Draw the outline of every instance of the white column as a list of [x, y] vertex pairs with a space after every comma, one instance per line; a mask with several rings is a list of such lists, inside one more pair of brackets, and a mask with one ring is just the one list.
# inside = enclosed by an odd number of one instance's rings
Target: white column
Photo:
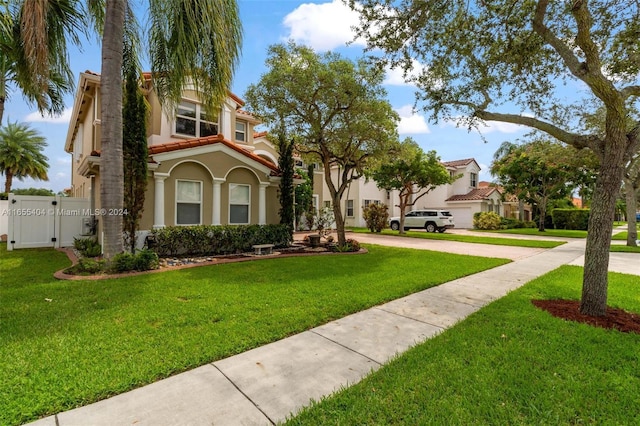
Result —
[[267, 183], [260, 183], [259, 188], [259, 210], [258, 225], [262, 225], [266, 224], [266, 188], [271, 184]]
[[225, 181], [225, 179], [217, 178], [213, 178], [213, 194], [212, 217], [212, 225], [221, 225], [221, 186]]
[[164, 182], [166, 178], [170, 176], [168, 173], [164, 173], [154, 172], [155, 188], [154, 213], [154, 222], [153, 227], [154, 229], [161, 228], [165, 228], [165, 217], [164, 210], [165, 206], [164, 187]]

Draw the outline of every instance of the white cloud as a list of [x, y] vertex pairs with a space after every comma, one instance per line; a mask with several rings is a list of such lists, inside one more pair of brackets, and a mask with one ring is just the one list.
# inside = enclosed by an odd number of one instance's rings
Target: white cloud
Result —
[[418, 60], [412, 58], [412, 67], [405, 77], [403, 68], [398, 67], [396, 68], [386, 67], [386, 77], [382, 84], [389, 85], [402, 86], [404, 85], [415, 86], [415, 83], [410, 80], [417, 78], [421, 74], [427, 70], [427, 67], [419, 62]]
[[424, 116], [415, 113], [411, 105], [406, 105], [396, 110], [400, 117], [400, 121], [398, 127], [398, 132], [401, 134], [422, 134], [431, 133]]
[[71, 162], [71, 157], [70, 155], [66, 157], [60, 157], [56, 158], [56, 162], [58, 165], [62, 165], [67, 166], [65, 165], [70, 165], [72, 161]]
[[62, 115], [55, 117], [45, 114], [44, 116], [37, 112], [33, 112], [27, 115], [24, 120], [26, 122], [39, 122], [55, 124], [67, 124], [70, 122], [72, 111], [71, 109], [65, 109], [62, 114]]
[[289, 30], [289, 34], [287, 38], [308, 46], [318, 51], [326, 51], [345, 46], [349, 42], [353, 41], [357, 45], [366, 45], [363, 39], [354, 40], [355, 34], [353, 28], [359, 25], [359, 14], [348, 7], [340, 0], [333, 0], [329, 3], [316, 4], [312, 3], [303, 3], [285, 17], [283, 23]]

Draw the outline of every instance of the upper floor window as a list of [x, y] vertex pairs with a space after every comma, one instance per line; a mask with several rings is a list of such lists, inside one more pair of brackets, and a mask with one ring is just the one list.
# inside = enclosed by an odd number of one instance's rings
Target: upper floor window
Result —
[[236, 121], [236, 125], [235, 136], [236, 141], [245, 142], [246, 142], [246, 123], [242, 122]]
[[354, 200], [346, 200], [346, 217], [354, 217]]
[[208, 116], [201, 105], [192, 102], [182, 101], [179, 105], [176, 112], [175, 129], [176, 134], [193, 136], [194, 137], [204, 137], [218, 134], [218, 118]]
[[478, 175], [475, 173], [470, 173], [470, 186], [475, 188], [476, 186], [477, 188], [478, 180]]

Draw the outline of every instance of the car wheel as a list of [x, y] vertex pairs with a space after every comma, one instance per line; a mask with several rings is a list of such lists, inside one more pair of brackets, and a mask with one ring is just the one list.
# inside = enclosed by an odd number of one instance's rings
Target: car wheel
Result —
[[432, 233], [436, 232], [436, 225], [432, 222], [430, 222], [425, 225], [425, 230], [428, 232]]
[[391, 229], [395, 231], [399, 230], [399, 223], [397, 222], [392, 222], [390, 225]]

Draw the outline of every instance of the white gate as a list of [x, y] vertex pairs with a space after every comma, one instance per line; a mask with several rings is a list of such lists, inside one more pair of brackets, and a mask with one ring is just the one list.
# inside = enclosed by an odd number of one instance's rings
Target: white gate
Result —
[[41, 247], [63, 247], [73, 245], [73, 239], [82, 235], [88, 235], [91, 231], [91, 215], [89, 199], [54, 196], [26, 196], [9, 194], [8, 207], [4, 213], [8, 216], [8, 227], [7, 250]]

